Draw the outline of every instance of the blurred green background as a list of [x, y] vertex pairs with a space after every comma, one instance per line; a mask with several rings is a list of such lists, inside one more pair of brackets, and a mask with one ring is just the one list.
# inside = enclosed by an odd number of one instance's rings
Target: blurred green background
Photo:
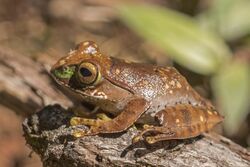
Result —
[[[218, 131], [246, 148], [250, 149], [250, 88], [249, 66], [250, 60], [250, 0], [244, 0], [160, 0], [140, 0], [132, 1], [112, 0], [108, 1], [94, 0], [46, 0], [42, 1], [36, 0], [0, 0], [0, 45], [11, 49], [37, 61], [47, 57], [54, 59], [64, 55], [80, 41], [93, 40], [99, 44], [103, 52], [109, 55], [134, 61], [143, 62], [165, 66], [173, 65], [182, 73], [196, 90], [203, 96], [211, 100], [216, 106], [221, 114], [226, 117], [222, 127]], [[9, 142], [11, 137], [6, 137], [5, 133], [0, 133], [0, 166], [13, 166], [12, 161], [23, 161], [20, 166], [40, 166], [36, 157], [30, 160], [20, 160], [22, 156], [28, 152], [24, 145], [24, 141], [12, 139], [17, 146], [8, 152], [1, 151], [4, 141]], [[15, 116], [16, 127], [9, 127], [7, 121], [0, 121], [0, 130], [9, 132], [21, 136], [20, 128], [22, 119], [15, 115], [9, 115], [9, 110], [1, 108], [1, 117], [8, 120]]]

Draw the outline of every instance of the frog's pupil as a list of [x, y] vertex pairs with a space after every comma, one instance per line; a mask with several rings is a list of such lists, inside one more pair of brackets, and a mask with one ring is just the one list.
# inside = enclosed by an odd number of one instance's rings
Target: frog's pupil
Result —
[[86, 68], [82, 67], [80, 70], [80, 74], [81, 72], [82, 76], [87, 77], [91, 76], [92, 74], [90, 70]]

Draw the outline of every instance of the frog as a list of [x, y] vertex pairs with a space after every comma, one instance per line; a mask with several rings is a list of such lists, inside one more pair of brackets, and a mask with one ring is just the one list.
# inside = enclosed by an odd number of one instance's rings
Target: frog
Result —
[[82, 130], [76, 131], [72, 134], [77, 138], [96, 135], [118, 133], [126, 131], [135, 124], [142, 124], [141, 129], [137, 135], [132, 138], [132, 142], [145, 141], [150, 144], [161, 141], [193, 138], [211, 130], [216, 125], [222, 122], [224, 117], [220, 115], [210, 101], [204, 98], [195, 91], [188, 82], [186, 78], [179, 73], [174, 67], [168, 66], [166, 67], [143, 63], [133, 62], [106, 55], [100, 51], [99, 45], [92, 41], [82, 41], [65, 56], [59, 59], [52, 67], [50, 72], [52, 76], [59, 85], [63, 86], [80, 95], [83, 101], [96, 106], [106, 113], [113, 116], [111, 117], [102, 116], [93, 119], [75, 116], [70, 119], [70, 126], [75, 126], [82, 125], [89, 126], [89, 130]]

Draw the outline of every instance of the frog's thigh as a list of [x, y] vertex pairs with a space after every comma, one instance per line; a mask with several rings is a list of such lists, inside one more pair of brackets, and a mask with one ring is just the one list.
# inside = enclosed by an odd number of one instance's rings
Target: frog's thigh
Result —
[[[212, 119], [212, 115], [209, 116], [209, 112], [211, 113], [210, 111], [206, 111], [206, 109], [197, 106], [185, 105], [178, 105], [171, 107], [167, 107], [166, 109], [162, 110], [156, 114], [156, 118], [158, 119], [159, 123], [162, 126], [148, 126], [144, 127], [144, 130], [137, 136], [134, 139], [135, 142], [144, 138], [143, 136], [147, 136], [146, 139], [147, 142], [152, 143], [159, 141], [166, 140], [179, 139], [183, 139], [195, 137], [208, 130], [213, 127], [216, 123], [216, 122], [209, 123], [209, 119]], [[221, 121], [221, 118], [217, 116], [216, 119], [215, 118], [216, 114], [214, 114], [213, 119], [219, 121], [217, 123]], [[149, 131], [152, 135], [152, 131], [158, 135], [153, 136], [149, 136]]]

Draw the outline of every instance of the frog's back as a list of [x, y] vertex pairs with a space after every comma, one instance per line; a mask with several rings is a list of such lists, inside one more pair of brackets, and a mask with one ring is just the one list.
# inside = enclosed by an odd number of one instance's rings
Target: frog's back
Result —
[[173, 67], [161, 67], [152, 65], [137, 63], [131, 63], [118, 59], [112, 58], [112, 64], [109, 73], [110, 80], [115, 81], [119, 86], [119, 84], [136, 94], [143, 97], [149, 101], [168, 101], [169, 105], [174, 105], [177, 103], [184, 103], [197, 105], [211, 105], [207, 101], [199, 96], [192, 88], [183, 76]]

